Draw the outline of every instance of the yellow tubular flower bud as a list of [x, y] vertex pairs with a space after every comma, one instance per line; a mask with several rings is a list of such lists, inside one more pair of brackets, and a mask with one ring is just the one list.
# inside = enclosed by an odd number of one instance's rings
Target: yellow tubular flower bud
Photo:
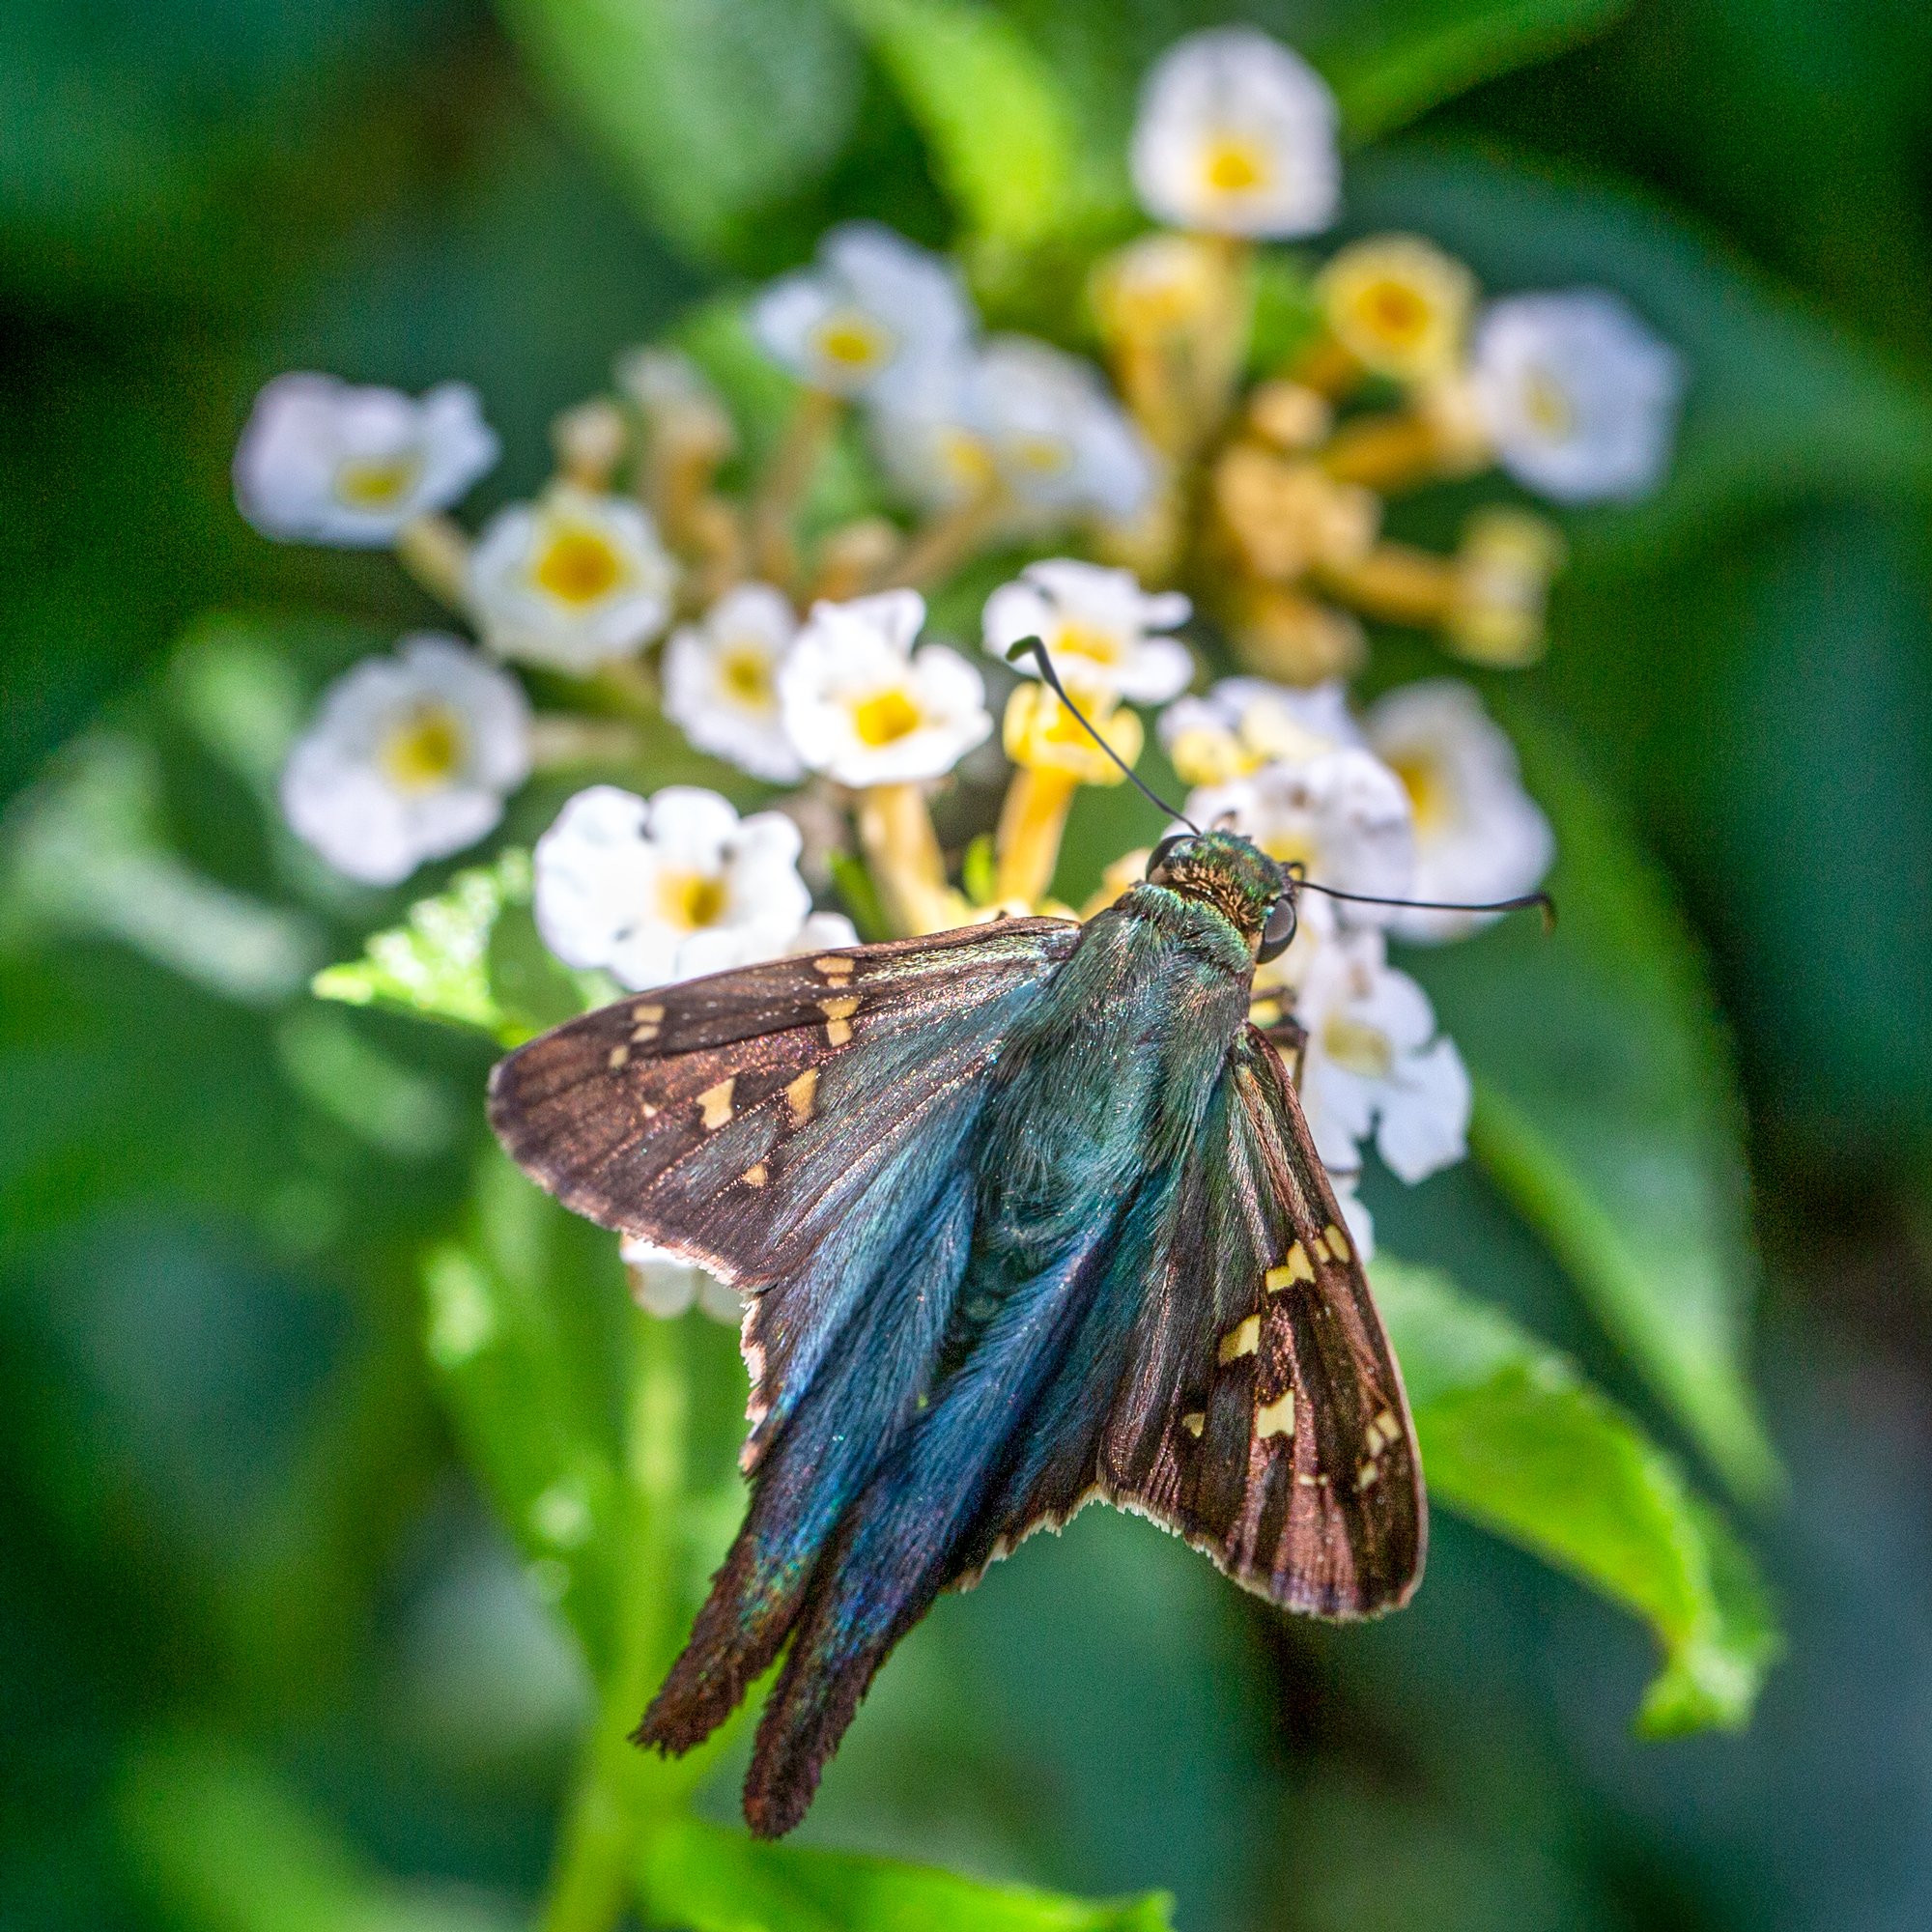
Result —
[[1330, 335], [1365, 369], [1407, 384], [1448, 374], [1461, 358], [1477, 285], [1468, 269], [1428, 242], [1412, 237], [1391, 236], [1362, 241], [1341, 250], [1322, 270], [1315, 282]]
[[1560, 532], [1545, 519], [1527, 511], [1499, 507], [1477, 512], [1467, 523], [1455, 569], [1455, 596], [1442, 621], [1445, 638], [1454, 652], [1468, 661], [1497, 667], [1520, 667], [1533, 662], [1543, 654], [1548, 587], [1564, 559], [1565, 548]]

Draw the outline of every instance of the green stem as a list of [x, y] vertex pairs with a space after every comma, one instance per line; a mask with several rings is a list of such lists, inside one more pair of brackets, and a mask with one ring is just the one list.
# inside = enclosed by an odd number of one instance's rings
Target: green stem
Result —
[[685, 1324], [636, 1313], [632, 1393], [626, 1432], [626, 1530], [629, 1555], [618, 1654], [604, 1688], [564, 1826], [541, 1923], [544, 1932], [608, 1932], [626, 1909], [639, 1850], [654, 1827], [680, 1812], [704, 1765], [689, 1760], [672, 1764], [633, 1745], [630, 1735], [677, 1644], [682, 1625], [682, 1577], [686, 1566], [677, 1519], [686, 1478], [687, 1372]]

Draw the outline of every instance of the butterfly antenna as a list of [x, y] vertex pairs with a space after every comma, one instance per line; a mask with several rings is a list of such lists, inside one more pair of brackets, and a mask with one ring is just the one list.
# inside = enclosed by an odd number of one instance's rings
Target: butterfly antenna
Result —
[[1556, 920], [1555, 902], [1548, 893], [1540, 891], [1492, 902], [1443, 902], [1361, 895], [1326, 886], [1306, 878], [1297, 861], [1288, 867], [1297, 889], [1312, 891], [1336, 899], [1407, 909], [1438, 910], [1488, 913], [1503, 913], [1533, 908], [1540, 910], [1546, 933], [1553, 930]]
[[1042, 640], [1035, 635], [1020, 640], [1008, 649], [1006, 655], [1009, 663], [1017, 663], [1024, 658], [1031, 658], [1037, 665], [1042, 678], [1065, 708], [1137, 789], [1171, 818], [1178, 819], [1198, 835], [1201, 830], [1185, 814], [1167, 803], [1132, 770], [1071, 699], [1053, 666]]

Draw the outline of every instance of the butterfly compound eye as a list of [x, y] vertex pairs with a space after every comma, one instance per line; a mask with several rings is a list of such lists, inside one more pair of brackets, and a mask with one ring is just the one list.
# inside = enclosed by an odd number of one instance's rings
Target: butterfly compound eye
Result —
[[1293, 892], [1285, 892], [1277, 901], [1264, 927], [1258, 952], [1258, 963], [1264, 963], [1279, 957], [1293, 940], [1297, 927], [1297, 909]]
[[1145, 876], [1151, 880], [1164, 865], [1176, 847], [1191, 836], [1185, 833], [1171, 835], [1161, 839], [1150, 854]]

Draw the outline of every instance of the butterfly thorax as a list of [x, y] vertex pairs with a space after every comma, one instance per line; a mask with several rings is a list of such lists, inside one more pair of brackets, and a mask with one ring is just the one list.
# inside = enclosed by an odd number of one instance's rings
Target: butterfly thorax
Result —
[[1288, 885], [1280, 866], [1246, 838], [1233, 832], [1212, 831], [1179, 838], [1156, 858], [1150, 883], [1216, 912], [1239, 933], [1251, 961], [1258, 939]]
[[1104, 1238], [1152, 1175], [1159, 1186], [1194, 1143], [1234, 1040], [1245, 1023], [1252, 947], [1216, 909], [1164, 887], [1144, 883], [1085, 926], [1076, 949], [1003, 1052], [981, 1125], [976, 1250], [960, 1310], [968, 1332], [955, 1335], [952, 1362], [970, 1347], [970, 1332], [991, 1318], [1010, 1294]]

